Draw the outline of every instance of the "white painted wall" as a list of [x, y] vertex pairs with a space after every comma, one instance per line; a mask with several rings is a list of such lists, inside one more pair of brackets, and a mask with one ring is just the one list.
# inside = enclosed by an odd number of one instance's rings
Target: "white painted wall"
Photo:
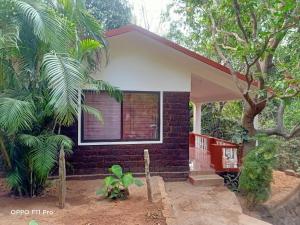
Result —
[[101, 79], [107, 81], [111, 84], [118, 87], [122, 90], [153, 91], [166, 91], [191, 92], [191, 74], [188, 68], [185, 67], [176, 61], [167, 57], [167, 54], [161, 54], [161, 52], [157, 52], [151, 43], [146, 42], [135, 37], [127, 39], [121, 36], [119, 37], [114, 37], [109, 39], [110, 44], [109, 51], [110, 56], [108, 65], [100, 72], [98, 72], [94, 75], [96, 79]]
[[191, 100], [203, 103], [215, 101], [224, 101], [236, 99], [241, 99], [241, 95], [234, 82], [232, 76], [174, 49], [137, 32], [130, 32], [121, 35], [108, 38], [109, 44], [109, 61], [107, 66], [103, 68], [101, 72], [97, 71], [94, 75], [96, 79], [102, 79], [123, 90], [152, 91], [162, 91], [191, 92]]
[[197, 102], [198, 103], [193, 103], [193, 132], [199, 134], [203, 133], [201, 131], [201, 116], [202, 118], [201, 108], [202, 104]]

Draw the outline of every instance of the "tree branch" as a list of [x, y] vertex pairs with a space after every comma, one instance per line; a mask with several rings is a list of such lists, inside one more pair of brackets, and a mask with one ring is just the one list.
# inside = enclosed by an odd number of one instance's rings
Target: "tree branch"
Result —
[[238, 89], [243, 96], [246, 101], [250, 106], [251, 108], [255, 109], [255, 103], [251, 98], [249, 94], [249, 90], [251, 86], [252, 81], [251, 80], [247, 80], [248, 86], [247, 84], [248, 88], [245, 90], [244, 88], [240, 83], [238, 79], [238, 74], [233, 68], [229, 60], [224, 54], [215, 40], [217, 30], [216, 28], [216, 24], [213, 16], [210, 12], [209, 16], [210, 15], [212, 26], [211, 25], [212, 32], [212, 36], [214, 40], [214, 46], [216, 51], [219, 56], [225, 63], [225, 65], [227, 65], [234, 80]]
[[237, 48], [231, 47], [232, 46], [227, 46], [222, 43], [223, 44], [218, 44], [221, 45], [223, 49], [229, 49], [227, 50], [237, 51]]
[[253, 9], [251, 9], [250, 15], [251, 13], [252, 23], [253, 25], [252, 26], [253, 32], [252, 33], [254, 38], [258, 37], [257, 36], [257, 19], [255, 13], [254, 14]]
[[233, 0], [233, 7], [235, 11], [237, 23], [239, 27], [243, 34], [245, 40], [248, 44], [248, 36], [244, 27], [241, 20], [240, 15], [240, 6], [237, 0]]
[[226, 35], [235, 37], [236, 40], [243, 43], [246, 43], [246, 41], [240, 37], [237, 33], [233, 32], [232, 32], [221, 30], [217, 28], [216, 27], [216, 31], [222, 33], [226, 34]]
[[291, 130], [290, 132], [287, 131], [284, 126], [284, 118], [285, 104], [283, 100], [281, 100], [278, 110], [276, 118], [276, 125], [274, 128], [265, 130], [258, 130], [259, 132], [264, 133], [268, 135], [275, 135], [280, 136], [288, 140], [289, 139], [297, 137], [300, 137], [300, 123], [295, 125]]

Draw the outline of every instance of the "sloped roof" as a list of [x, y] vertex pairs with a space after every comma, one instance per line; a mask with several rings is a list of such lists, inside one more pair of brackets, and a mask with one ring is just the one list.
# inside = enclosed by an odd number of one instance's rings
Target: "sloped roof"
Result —
[[[177, 44], [167, 39], [149, 31], [143, 28], [136, 25], [130, 24], [129, 24], [116, 29], [110, 30], [105, 33], [105, 36], [108, 38], [121, 35], [126, 33], [133, 32], [137, 32], [143, 35], [160, 43], [176, 50], [188, 56], [208, 65], [219, 70], [231, 75], [230, 70], [230, 69], [212, 60], [197, 53]], [[243, 81], [247, 81], [246, 80], [245, 76], [239, 73], [237, 74], [238, 78]]]

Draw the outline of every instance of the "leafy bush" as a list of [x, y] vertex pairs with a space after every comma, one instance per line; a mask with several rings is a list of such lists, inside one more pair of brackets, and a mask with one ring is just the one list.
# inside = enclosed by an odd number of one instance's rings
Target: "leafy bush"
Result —
[[281, 141], [280, 146], [278, 150], [278, 158], [277, 169], [281, 170], [292, 169], [298, 172], [300, 172], [300, 150], [299, 152], [300, 146], [300, 139], [293, 139], [291, 140], [287, 140], [289, 141], [283, 140]]
[[96, 192], [97, 195], [101, 195], [107, 198], [112, 199], [127, 199], [129, 195], [129, 192], [128, 187], [133, 184], [137, 185], [138, 186], [142, 186], [143, 182], [140, 180], [133, 177], [132, 173], [128, 172], [129, 173], [123, 173], [122, 167], [119, 165], [114, 165], [108, 170], [114, 175], [110, 176], [107, 176], [104, 180], [104, 187], [100, 189]]
[[38, 225], [38, 224], [35, 220], [31, 220], [29, 223], [29, 225]]
[[259, 144], [253, 149], [248, 153], [244, 159], [242, 171], [240, 176], [239, 185], [239, 189], [246, 197], [249, 207], [253, 206], [260, 202], [267, 200], [270, 194], [270, 190], [271, 186], [273, 167], [275, 166], [277, 154], [277, 148], [278, 144], [277, 140], [269, 137], [263, 136], [258, 136], [257, 139]]
[[0, 27], [0, 143], [0, 153], [4, 166], [7, 183], [15, 195], [32, 197], [38, 195], [44, 190], [47, 178], [57, 165], [58, 153], [62, 146], [71, 154], [72, 140], [66, 136], [62, 135], [65, 131], [64, 127], [68, 127], [77, 121], [79, 107], [81, 104], [82, 110], [92, 115], [100, 121], [102, 115], [98, 110], [78, 100], [78, 90], [83, 86], [88, 86], [97, 91], [107, 91], [109, 95], [120, 101], [122, 97], [121, 91], [102, 80], [94, 80], [91, 74], [101, 66], [99, 58], [104, 48], [105, 42], [103, 38], [101, 24], [87, 11], [83, 1], [31, 0], [1, 0]]

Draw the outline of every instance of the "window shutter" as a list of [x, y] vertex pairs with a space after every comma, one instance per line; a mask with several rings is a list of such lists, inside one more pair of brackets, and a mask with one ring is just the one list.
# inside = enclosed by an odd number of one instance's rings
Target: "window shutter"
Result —
[[129, 92], [125, 92], [123, 99], [123, 140], [154, 140], [158, 139], [159, 135], [159, 94], [155, 93], [130, 92]]
[[85, 141], [92, 140], [90, 141], [103, 140], [114, 140], [121, 139], [121, 104], [111, 97], [106, 93], [98, 93], [91, 91], [85, 91], [85, 104], [89, 106], [93, 107], [99, 110], [102, 114], [103, 121], [102, 122], [98, 120], [92, 115], [88, 113], [84, 112], [83, 115], [83, 138]]

